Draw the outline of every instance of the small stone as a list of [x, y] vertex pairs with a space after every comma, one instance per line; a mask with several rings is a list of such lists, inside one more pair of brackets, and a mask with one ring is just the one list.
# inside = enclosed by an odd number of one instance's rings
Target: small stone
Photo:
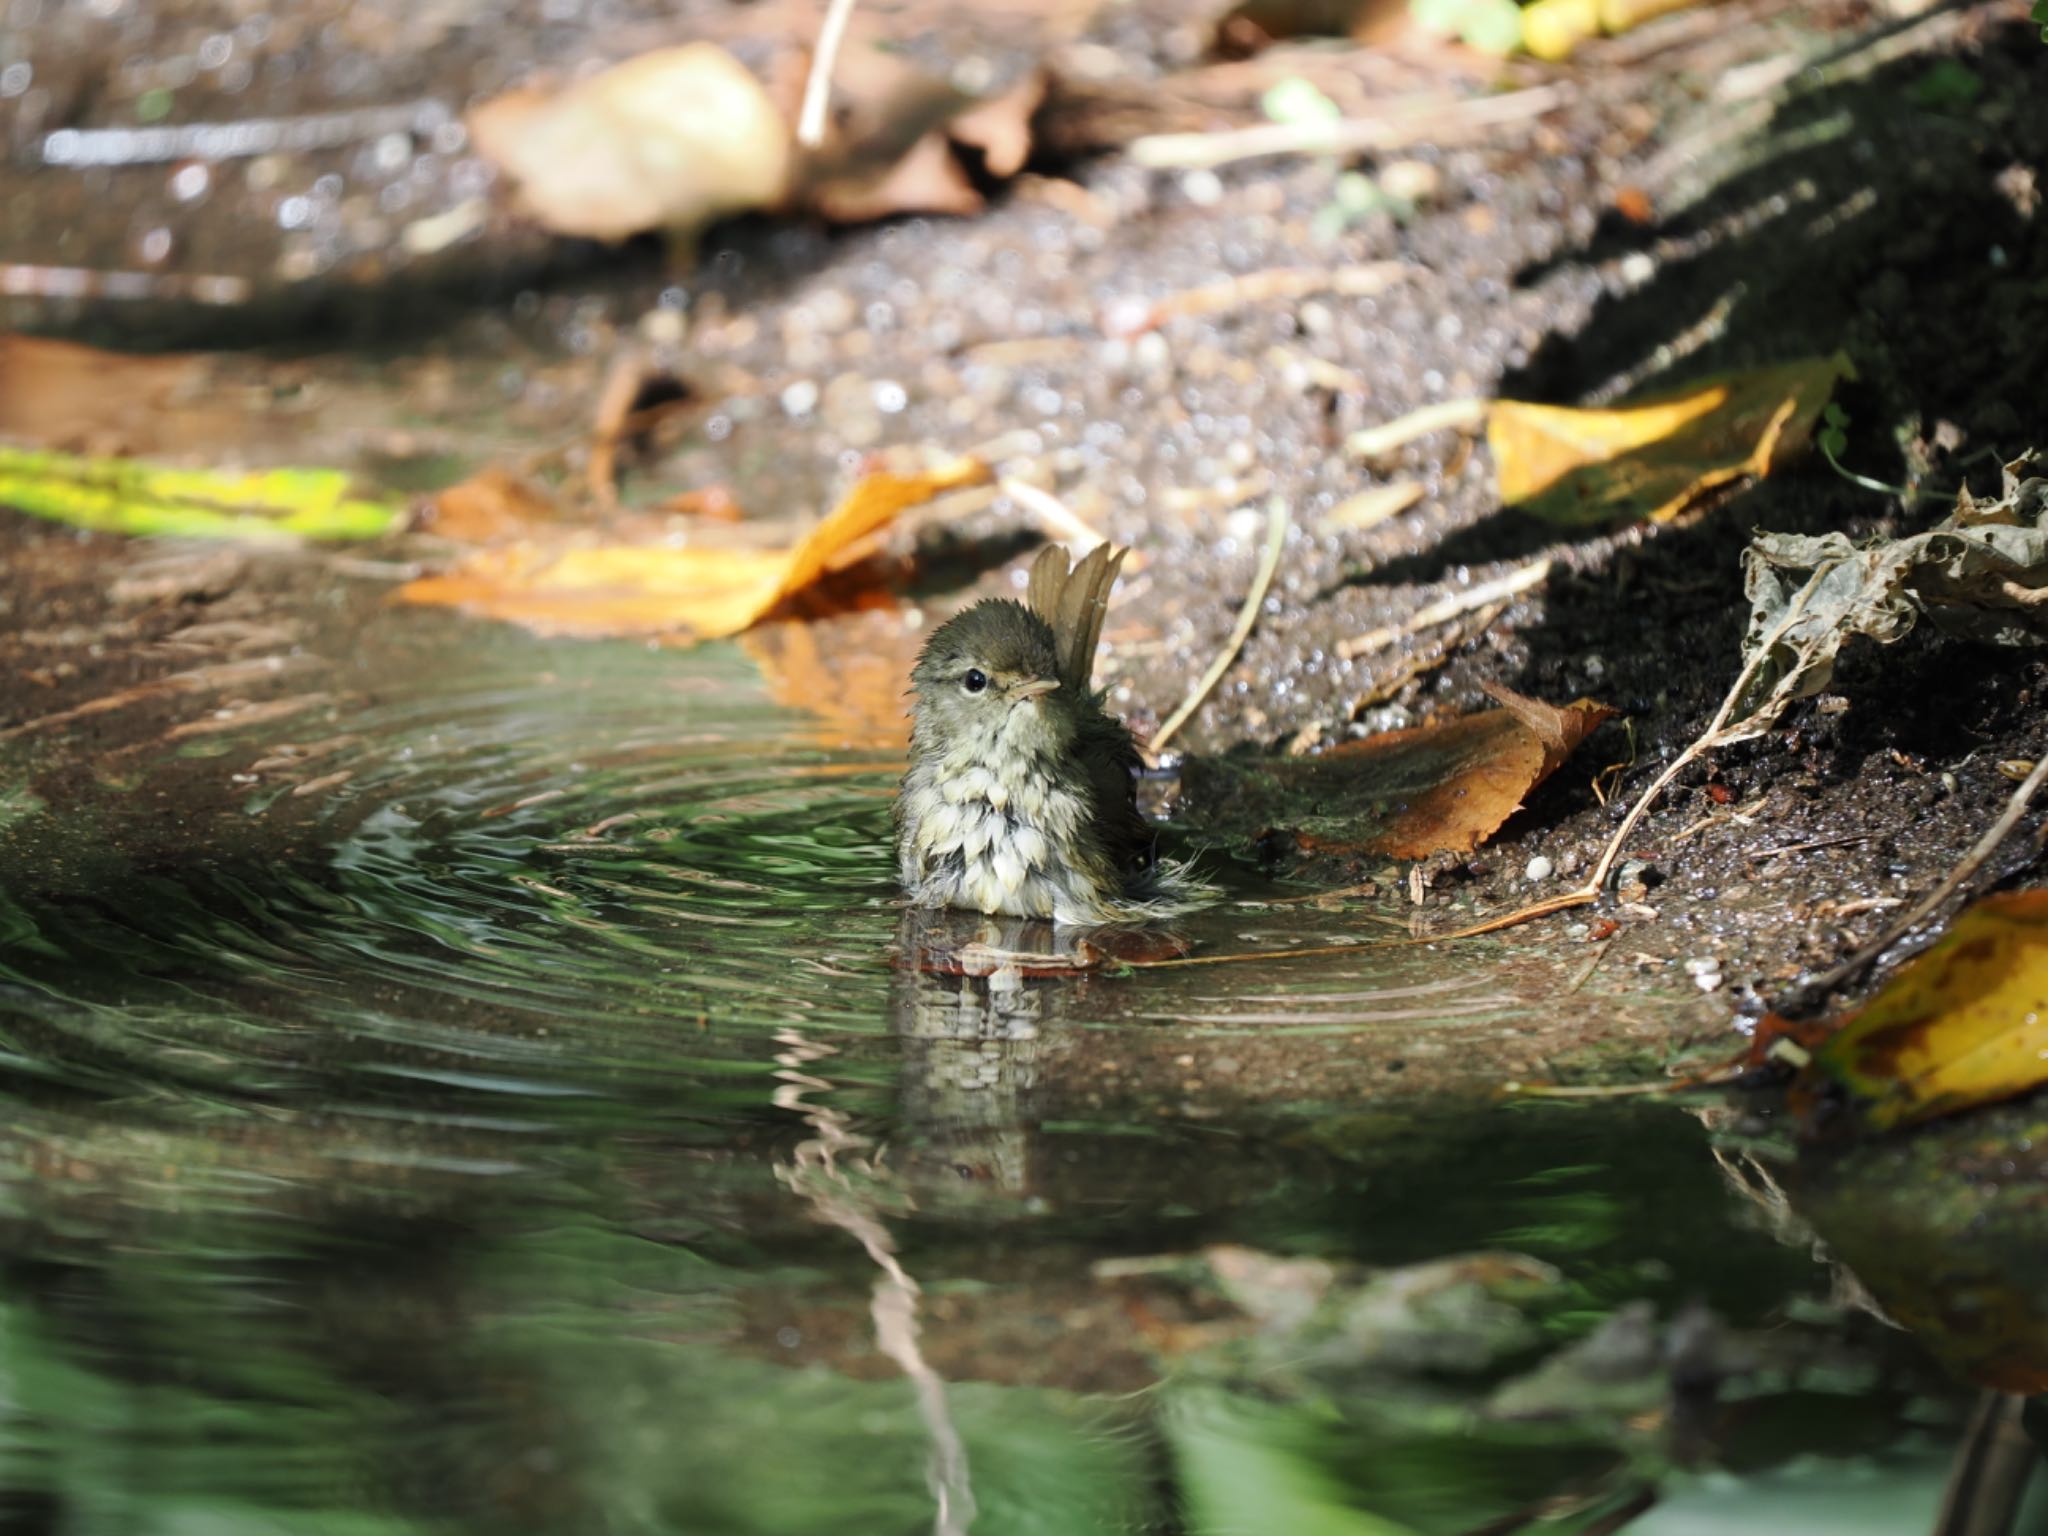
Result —
[[1223, 199], [1224, 188], [1220, 178], [1212, 171], [1204, 169], [1190, 170], [1180, 180], [1181, 191], [1189, 202], [1199, 207], [1213, 207]]
[[1552, 860], [1542, 854], [1530, 859], [1525, 868], [1525, 880], [1532, 883], [1549, 879], [1554, 872], [1555, 867]]

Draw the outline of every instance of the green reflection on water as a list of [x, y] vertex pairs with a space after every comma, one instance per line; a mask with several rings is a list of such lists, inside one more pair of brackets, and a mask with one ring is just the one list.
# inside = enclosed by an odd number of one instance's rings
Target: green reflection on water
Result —
[[[1414, 1099], [1331, 1103], [1315, 1074], [1195, 1090], [1118, 1086], [1206, 1035], [1257, 1041], [1285, 1026], [1176, 1026], [1231, 1015], [1230, 975], [984, 983], [891, 970], [890, 764], [820, 746], [809, 726], [765, 702], [737, 652], [538, 645], [501, 636], [382, 681], [299, 778], [347, 773], [303, 812], [287, 780], [248, 791], [248, 839], [145, 860], [88, 847], [89, 878], [46, 883], [0, 865], [1, 1231], [0, 1477], [7, 1528], [77, 1532], [906, 1532], [935, 1529], [935, 1413], [964, 1446], [977, 1532], [1237, 1531], [1256, 1508], [1293, 1508], [1289, 1530], [1466, 1530], [1585, 1472], [1663, 1470], [1644, 1444], [1594, 1416], [1549, 1431], [1480, 1421], [1487, 1394], [1638, 1300], [1669, 1314], [1698, 1296], [1743, 1327], [1827, 1288], [1806, 1254], [1741, 1225], [1690, 1121], [1660, 1110], [1504, 1112]], [[1095, 1265], [1222, 1242], [1378, 1269], [1507, 1246], [1557, 1265], [1560, 1279], [1501, 1357], [1464, 1376], [1199, 1344], [1216, 1299], [1195, 1287], [1186, 1331], [1153, 1324], [1174, 1298], [1117, 1292]], [[1513, 1000], [1417, 957], [1385, 961], [1404, 1027], [1426, 1034], [1429, 1009], [1497, 1026]], [[936, 1410], [878, 1342], [877, 1291], [894, 1261], [921, 1287], [919, 1350], [944, 1387]], [[1889, 1444], [1889, 1385], [1817, 1410], [1838, 1452]], [[1242, 918], [1220, 914], [1201, 936], [1235, 947]], [[225, 773], [263, 745], [223, 736]]]

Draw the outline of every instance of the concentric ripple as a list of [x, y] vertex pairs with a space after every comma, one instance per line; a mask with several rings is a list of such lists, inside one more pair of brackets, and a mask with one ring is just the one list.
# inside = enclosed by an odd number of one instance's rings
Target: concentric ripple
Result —
[[629, 646], [543, 646], [499, 639], [391, 686], [334, 721], [335, 731], [309, 753], [250, 735], [214, 762], [251, 783], [246, 810], [258, 827], [315, 809], [274, 858], [207, 854], [135, 871], [116, 888], [56, 905], [15, 901], [5, 962], [21, 1062], [89, 1081], [129, 1072], [153, 1081], [269, 1089], [310, 1072], [332, 1093], [337, 1067], [367, 1083], [409, 1077], [471, 1092], [562, 1096], [636, 1076], [651, 1082], [739, 1057], [769, 1065], [758, 1039], [769, 1027], [879, 1028], [885, 946], [893, 925], [888, 819], [895, 764], [814, 745], [793, 713], [767, 703], [750, 666], [730, 651], [656, 652]]

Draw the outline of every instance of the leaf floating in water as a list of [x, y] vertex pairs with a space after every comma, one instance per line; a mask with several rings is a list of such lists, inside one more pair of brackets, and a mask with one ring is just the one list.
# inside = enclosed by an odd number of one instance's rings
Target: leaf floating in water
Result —
[[1192, 805], [1215, 804], [1226, 827], [1253, 834], [1285, 830], [1305, 849], [1329, 852], [1371, 852], [1399, 858], [1470, 852], [1491, 835], [1613, 709], [1586, 699], [1560, 708], [1489, 685], [1503, 709], [1369, 738], [1309, 758], [1273, 759], [1242, 769], [1224, 759], [1188, 764], [1183, 776]]
[[363, 539], [380, 536], [394, 527], [402, 510], [394, 503], [349, 497], [350, 476], [334, 469], [284, 468], [241, 473], [167, 468], [132, 460], [88, 458], [61, 453], [0, 447], [0, 504], [82, 528], [131, 535], [258, 540], [288, 538]]
[[1488, 414], [1488, 438], [1495, 457], [1502, 501], [1550, 522], [1578, 526], [1636, 519], [1669, 520], [1713, 490], [1746, 477], [1766, 475], [1803, 448], [1838, 379], [1853, 376], [1847, 357], [1839, 354], [1701, 379], [1684, 388], [1606, 410], [1589, 410], [1505, 400], [1493, 402]]
[[530, 541], [475, 552], [449, 573], [413, 580], [397, 593], [406, 602], [457, 607], [469, 613], [516, 622], [538, 633], [598, 638], [634, 635], [675, 635], [706, 639], [738, 634], [848, 560], [856, 546], [910, 508], [949, 492], [986, 482], [990, 472], [978, 461], [963, 458], [932, 472], [910, 476], [877, 471], [863, 478], [834, 510], [792, 548], [777, 550], [675, 548], [637, 544], [544, 545]]
[[1819, 1050], [1808, 1076], [1809, 1093], [1823, 1079], [1845, 1091], [1864, 1124], [1877, 1130], [1902, 1126], [2027, 1093], [2048, 1082], [2048, 891], [2034, 890], [1990, 896], [1961, 914], [1945, 937], [1907, 966]]

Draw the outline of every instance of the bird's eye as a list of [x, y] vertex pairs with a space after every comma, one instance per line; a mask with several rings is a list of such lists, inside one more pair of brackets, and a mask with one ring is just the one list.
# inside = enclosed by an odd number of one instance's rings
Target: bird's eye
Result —
[[988, 685], [988, 678], [980, 669], [969, 669], [962, 678], [963, 685], [969, 693], [978, 693], [984, 691]]

